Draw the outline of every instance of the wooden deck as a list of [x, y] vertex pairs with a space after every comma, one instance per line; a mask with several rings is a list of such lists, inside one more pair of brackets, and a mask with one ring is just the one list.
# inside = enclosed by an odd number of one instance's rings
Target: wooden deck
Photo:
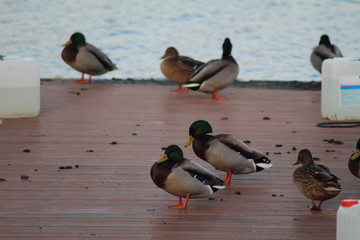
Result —
[[[336, 213], [340, 200], [346, 198], [360, 198], [360, 180], [351, 175], [347, 168], [347, 161], [360, 135], [359, 128], [336, 129], [318, 128], [315, 123], [327, 121], [320, 116], [320, 91], [293, 91], [230, 87], [220, 93], [229, 101], [214, 101], [206, 94], [195, 92], [180, 94], [168, 91], [176, 86], [147, 85], [105, 84], [96, 83], [87, 85], [59, 82], [42, 82], [42, 108], [39, 118], [28, 119], [3, 119], [0, 128], [0, 217], [0, 239], [24, 239], [28, 240], [57, 239], [236, 239], [336, 240]], [[154, 185], [149, 176], [150, 167], [163, 153], [162, 148], [170, 144], [184, 145], [187, 139], [189, 124], [198, 119], [208, 120], [213, 126], [214, 133], [231, 133], [241, 139], [251, 141], [251, 145], [269, 154], [274, 166], [270, 169], [250, 175], [235, 175], [229, 187], [214, 194], [213, 198], [191, 200], [187, 210], [170, 210], [166, 205], [177, 201], [176, 197], [170, 195]], [[310, 201], [297, 192], [292, 182], [292, 175], [298, 151], [303, 148], [308, 148], [341, 179], [343, 190], [339, 196], [324, 203], [322, 211], [309, 211]], [[191, 147], [183, 149], [186, 157], [194, 160], [223, 177], [225, 173], [217, 171], [195, 156]], [[343, 141], [342, 145], [325, 142], [324, 138]], [[58, 169], [62, 166], [71, 166], [73, 169]]]

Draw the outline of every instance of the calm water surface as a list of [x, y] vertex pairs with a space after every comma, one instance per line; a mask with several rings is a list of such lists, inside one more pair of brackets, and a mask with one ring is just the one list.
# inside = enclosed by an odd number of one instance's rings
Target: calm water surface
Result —
[[222, 53], [221, 47], [224, 37], [230, 37], [233, 44], [233, 55], [240, 65], [241, 70], [238, 78], [242, 80], [260, 79], [267, 80], [320, 80], [321, 76], [310, 65], [309, 56], [313, 47], [317, 45], [321, 34], [327, 33], [333, 43], [339, 46], [345, 57], [360, 57], [360, 0], [354, 0], [307, 0], [225, 0], [184, 0], [180, 1], [170, 0], [103, 0], [64, 0], [60, 1], [48, 0], [0, 0], [0, 54], [34, 58], [40, 65], [42, 78], [78, 78], [80, 74], [65, 64], [60, 57], [62, 46], [74, 31], [83, 32], [88, 41], [102, 49], [117, 65], [119, 69], [99, 77], [109, 79], [113, 78], [158, 79], [164, 78], [159, 69], [160, 59], [167, 47], [174, 46], [183, 54], [205, 62], [220, 57]]

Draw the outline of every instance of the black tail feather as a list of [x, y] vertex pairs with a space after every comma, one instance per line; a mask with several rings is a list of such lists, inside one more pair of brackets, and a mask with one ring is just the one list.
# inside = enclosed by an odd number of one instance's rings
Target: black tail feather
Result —
[[256, 172], [262, 171], [263, 170], [272, 166], [270, 159], [269, 159], [265, 156], [263, 156], [259, 158], [254, 160], [254, 162], [256, 166]]

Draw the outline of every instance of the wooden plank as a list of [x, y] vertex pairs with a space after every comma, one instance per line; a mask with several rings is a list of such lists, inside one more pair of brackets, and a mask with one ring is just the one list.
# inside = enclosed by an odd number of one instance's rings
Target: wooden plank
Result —
[[[174, 239], [194, 238], [203, 239], [335, 239], [336, 227], [336, 210], [342, 198], [360, 198], [360, 186], [347, 169], [347, 161], [359, 136], [359, 129], [327, 129], [315, 127], [316, 123], [326, 121], [320, 117], [320, 91], [296, 91], [261, 89], [247, 89], [231, 87], [221, 92], [230, 100], [218, 102], [211, 99], [209, 95], [195, 92], [180, 94], [168, 91], [174, 86], [110, 84], [92, 84], [86, 85], [57, 82], [42, 82], [42, 105], [40, 117], [30, 119], [3, 119], [0, 128], [0, 178], [7, 180], [0, 182], [0, 239], [7, 239]], [[231, 133], [241, 139], [251, 141], [251, 145], [265, 152], [273, 162], [274, 167], [255, 174], [234, 176], [232, 184], [209, 199], [191, 200], [187, 210], [180, 211], [167, 208], [167, 204], [176, 202], [176, 198], [157, 188], [152, 182], [149, 175], [150, 166], [163, 154], [162, 148], [170, 144], [177, 144], [182, 147], [188, 138], [188, 126], [197, 119], [206, 119], [213, 125], [214, 133]], [[313, 212], [308, 209], [310, 201], [297, 192], [291, 179], [298, 150], [308, 148], [341, 179], [343, 190], [339, 196], [324, 203], [322, 212]], [[197, 158], [191, 148], [183, 148], [186, 157], [194, 160], [224, 178], [225, 173], [215, 170], [205, 162]], [[343, 141], [342, 145], [331, 144], [322, 140], [331, 138]], [[59, 166], [72, 166], [72, 169], [60, 170]], [[29, 180], [22, 180], [21, 175], [29, 175]], [[31, 152], [22, 152], [27, 148]]]

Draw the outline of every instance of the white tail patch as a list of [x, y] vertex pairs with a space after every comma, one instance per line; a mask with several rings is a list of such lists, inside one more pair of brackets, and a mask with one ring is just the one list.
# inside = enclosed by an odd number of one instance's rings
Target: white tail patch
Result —
[[214, 185], [216, 186], [212, 186], [212, 187], [220, 190], [225, 188], [227, 186], [223, 185], [225, 186]]
[[215, 194], [213, 193], [217, 191], [225, 188], [225, 186], [221, 186], [217, 185], [214, 186], [206, 185], [209, 189], [210, 191], [210, 195]]
[[324, 190], [334, 192], [340, 192], [341, 190], [341, 189], [334, 187], [328, 187], [324, 188]]
[[268, 169], [268, 168], [272, 167], [272, 164], [270, 163], [256, 163], [256, 166], [260, 167], [264, 169]]
[[183, 87], [188, 88], [192, 87], [196, 87], [200, 86], [200, 83], [190, 83], [182, 85]]

